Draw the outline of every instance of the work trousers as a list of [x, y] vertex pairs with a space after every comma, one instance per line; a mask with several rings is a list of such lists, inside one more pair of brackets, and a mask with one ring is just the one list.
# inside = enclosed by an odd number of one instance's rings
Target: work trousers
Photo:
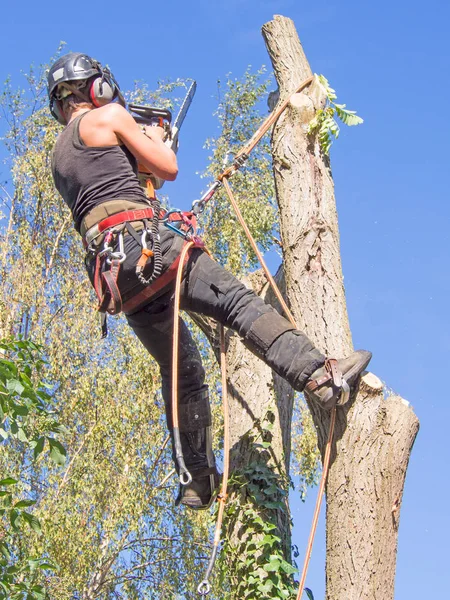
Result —
[[[199, 248], [194, 248], [184, 268], [181, 290], [180, 306], [182, 310], [198, 313], [214, 319], [237, 333], [248, 347], [277, 373], [289, 382], [294, 389], [302, 391], [310, 375], [318, 368], [324, 364], [325, 358], [313, 345], [304, 333], [297, 330], [272, 307], [266, 303], [231, 274]], [[180, 430], [186, 432], [181, 437], [187, 467], [193, 471], [213, 466], [214, 460], [211, 456], [210, 431], [211, 421], [205, 376], [200, 354], [186, 324], [179, 318], [178, 398], [180, 415]], [[143, 345], [159, 364], [162, 381], [162, 393], [165, 404], [168, 428], [172, 432], [172, 367], [175, 281], [138, 311], [127, 315], [128, 322]], [[118, 285], [123, 298], [128, 299], [140, 286], [135, 271], [137, 262], [141, 254], [141, 248], [132, 236], [126, 236], [124, 241], [126, 257], [119, 274]], [[163, 270], [168, 267], [181, 250], [184, 240], [161, 225], [160, 230]], [[92, 282], [94, 274], [95, 258], [87, 256], [86, 266]]]
[[[271, 307], [200, 249], [194, 249], [186, 265], [181, 289], [180, 308], [210, 317], [238, 333], [246, 345], [277, 373], [285, 379], [297, 390], [301, 391], [310, 375], [318, 368], [324, 364], [325, 358], [302, 332], [296, 330]], [[128, 322], [142, 343], [159, 364], [162, 378], [162, 393], [166, 404], [169, 429], [171, 425], [171, 384], [174, 316], [173, 307], [173, 285], [169, 290], [137, 312], [127, 316]], [[179, 403], [184, 404], [205, 389], [205, 376], [200, 354], [185, 323], [179, 318], [180, 341], [179, 346], [178, 383]], [[251, 327], [261, 322], [263, 334], [258, 327]], [[276, 338], [270, 343], [271, 337]]]

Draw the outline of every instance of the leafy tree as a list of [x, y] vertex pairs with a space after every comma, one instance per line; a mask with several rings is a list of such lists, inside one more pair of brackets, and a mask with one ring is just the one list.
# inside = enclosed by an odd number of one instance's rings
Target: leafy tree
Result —
[[[14, 90], [7, 81], [1, 101], [6, 128], [4, 140], [10, 156], [11, 180], [1, 189], [4, 215], [1, 244], [0, 332], [4, 336], [19, 336], [42, 345], [47, 366], [46, 379], [55, 383], [47, 392], [65, 430], [58, 430], [68, 454], [64, 467], [38, 458], [28, 463], [19, 451], [5, 453], [0, 459], [1, 468], [27, 476], [27, 485], [40, 496], [33, 512], [41, 523], [46, 536], [35, 536], [27, 543], [33, 556], [47, 555], [59, 565], [58, 571], [47, 576], [47, 595], [56, 600], [105, 598], [192, 598], [208, 554], [209, 519], [172, 508], [176, 484], [170, 456], [157, 368], [119, 317], [110, 320], [109, 340], [100, 342], [95, 298], [84, 271], [81, 244], [71, 225], [70, 214], [55, 191], [50, 172], [50, 155], [60, 127], [50, 116], [46, 104], [44, 66], [29, 71], [26, 90]], [[290, 453], [281, 447], [282, 432], [277, 418], [276, 397], [292, 394], [255, 358], [255, 371], [268, 386], [260, 417], [248, 426], [246, 435], [236, 426], [234, 455], [239, 453], [238, 437], [253, 454], [252, 468], [245, 471], [236, 467], [234, 495], [231, 499], [222, 582], [214, 582], [214, 598], [233, 597], [235, 578], [250, 571], [252, 556], [259, 569], [256, 581], [243, 580], [237, 590], [248, 589], [246, 597], [272, 597], [276, 588], [282, 598], [293, 591], [287, 496]], [[225, 156], [250, 137], [260, 120], [260, 106], [270, 85], [262, 70], [254, 75], [248, 70], [241, 80], [227, 78], [225, 95], [217, 111], [222, 134], [206, 142], [212, 157], [205, 176], [212, 177], [221, 171]], [[262, 249], [280, 245], [268, 139], [261, 143], [248, 162], [245, 176], [239, 173], [233, 179], [247, 221]], [[240, 276], [256, 265], [246, 240], [239, 230], [220, 191], [202, 217], [208, 245], [216, 256]], [[315, 481], [317, 463], [312, 422], [303, 410], [296, 422], [309, 458], [299, 457], [306, 482]], [[247, 572], [240, 568], [239, 545], [231, 530], [246, 511], [247, 538], [254, 535], [257, 549], [248, 555]], [[155, 93], [138, 84], [129, 99], [151, 103], [176, 93], [183, 82], [163, 83]], [[219, 390], [214, 353], [202, 344], [207, 375], [214, 400]], [[62, 464], [63, 451], [53, 442], [32, 438], [35, 448], [48, 450]], [[220, 411], [215, 403], [217, 434], [221, 433]], [[264, 507], [257, 506], [259, 487], [264, 491]], [[257, 281], [258, 272], [250, 276]]]

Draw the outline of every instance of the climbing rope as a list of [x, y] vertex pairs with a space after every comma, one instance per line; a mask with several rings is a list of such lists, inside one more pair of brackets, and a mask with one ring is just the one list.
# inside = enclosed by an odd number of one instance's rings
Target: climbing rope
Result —
[[229, 431], [229, 418], [227, 386], [225, 334], [223, 325], [220, 325], [220, 351], [221, 363], [222, 385], [222, 396], [224, 427], [224, 465], [222, 479], [221, 489], [217, 499], [220, 503], [217, 518], [212, 552], [204, 578], [197, 588], [198, 593], [202, 596], [208, 595], [210, 589], [209, 580], [218, 552], [221, 537], [221, 533], [224, 511], [227, 498], [227, 490], [229, 475], [230, 434]]
[[[200, 596], [206, 596], [211, 590], [209, 579], [215, 563], [219, 548], [225, 505], [227, 497], [227, 490], [229, 475], [229, 459], [230, 449], [229, 418], [227, 385], [225, 334], [223, 325], [220, 325], [220, 346], [223, 414], [224, 420], [224, 463], [221, 488], [217, 498], [219, 506], [212, 551], [205, 576], [197, 589]], [[192, 482], [192, 477], [185, 464], [181, 444], [179, 429], [178, 400], [178, 358], [179, 336], [179, 319], [182, 275], [185, 258], [190, 249], [197, 244], [193, 241], [189, 241], [183, 248], [178, 266], [175, 287], [174, 311], [173, 348], [172, 373], [172, 412], [175, 453], [179, 471], [180, 484], [185, 486]]]
[[173, 345], [172, 366], [172, 410], [173, 430], [175, 453], [177, 463], [179, 470], [179, 479], [182, 486], [189, 485], [192, 481], [192, 477], [185, 464], [181, 443], [179, 428], [178, 401], [178, 374], [179, 320], [181, 282], [184, 264], [187, 253], [195, 244], [192, 240], [183, 246], [177, 271], [175, 288], [174, 309]]

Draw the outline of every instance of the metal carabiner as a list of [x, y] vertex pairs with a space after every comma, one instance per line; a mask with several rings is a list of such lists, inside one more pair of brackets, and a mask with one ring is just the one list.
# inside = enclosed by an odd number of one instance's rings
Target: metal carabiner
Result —
[[197, 589], [198, 594], [202, 596], [205, 596], [209, 594], [211, 588], [208, 579], [204, 579], [199, 585]]
[[112, 248], [110, 248], [109, 256], [106, 260], [107, 264], [111, 264], [112, 260], [118, 260], [119, 264], [123, 263], [126, 259], [126, 254], [124, 251], [124, 244], [123, 233], [121, 230], [118, 235], [119, 251], [115, 252], [112, 251]]
[[97, 254], [101, 257], [107, 254], [111, 254], [113, 251], [113, 247], [109, 245], [112, 239], [114, 234], [114, 230], [110, 230], [106, 232], [103, 242], [103, 249]]
[[149, 239], [149, 240], [153, 242], [153, 236], [151, 230], [144, 228], [142, 232], [141, 239], [141, 245], [143, 249], [148, 249], [147, 240], [147, 235]]

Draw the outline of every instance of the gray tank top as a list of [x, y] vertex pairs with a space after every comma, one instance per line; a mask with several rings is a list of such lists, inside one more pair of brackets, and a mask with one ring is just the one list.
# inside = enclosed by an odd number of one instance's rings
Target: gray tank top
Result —
[[81, 222], [84, 216], [97, 205], [110, 200], [121, 199], [147, 203], [147, 199], [139, 183], [137, 176], [137, 161], [130, 151], [124, 146], [91, 147], [84, 144], [79, 133], [79, 125], [86, 112], [68, 125], [60, 134], [56, 142], [52, 157], [52, 170], [55, 186], [71, 210], [76, 230], [80, 231]]

